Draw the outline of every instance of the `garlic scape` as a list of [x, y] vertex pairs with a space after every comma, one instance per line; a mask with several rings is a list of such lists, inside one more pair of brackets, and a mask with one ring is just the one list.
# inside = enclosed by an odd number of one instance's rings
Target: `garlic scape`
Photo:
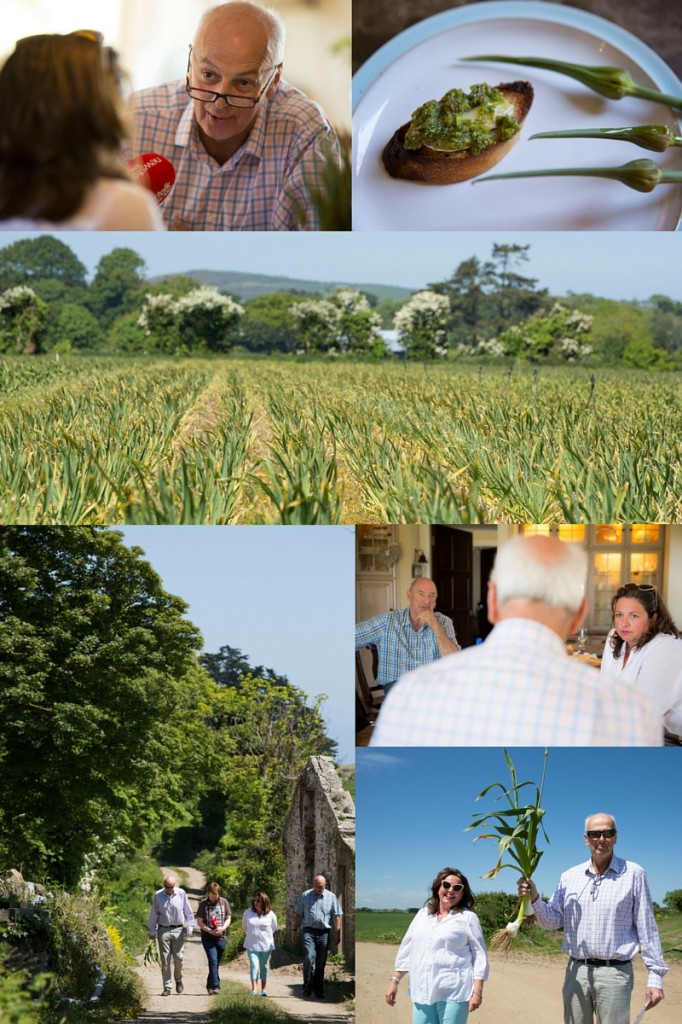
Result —
[[682, 96], [674, 96], [636, 83], [628, 72], [622, 68], [607, 66], [594, 66], [571, 63], [557, 60], [533, 57], [512, 57], [500, 55], [480, 55], [480, 56], [461, 58], [466, 61], [488, 61], [524, 65], [562, 73], [577, 80], [603, 97], [616, 100], [631, 96], [662, 104], [677, 110], [682, 110]]
[[672, 171], [662, 170], [650, 159], [644, 158], [616, 167], [594, 168], [558, 168], [512, 172], [490, 175], [474, 180], [472, 184], [487, 181], [514, 178], [564, 176], [580, 176], [597, 177], [616, 180], [637, 191], [645, 193], [651, 192], [658, 184], [682, 184], [682, 171]]
[[542, 132], [531, 135], [529, 139], [566, 138], [598, 138], [629, 142], [641, 148], [656, 152], [663, 152], [670, 147], [682, 147], [682, 136], [677, 136], [667, 125], [646, 125], [633, 127], [613, 128], [577, 129]]

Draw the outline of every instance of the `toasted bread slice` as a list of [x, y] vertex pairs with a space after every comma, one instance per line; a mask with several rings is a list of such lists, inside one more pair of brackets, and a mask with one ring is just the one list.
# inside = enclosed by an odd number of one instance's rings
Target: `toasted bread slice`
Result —
[[[407, 122], [396, 131], [382, 152], [382, 161], [387, 171], [392, 177], [435, 184], [448, 184], [470, 179], [487, 171], [499, 162], [506, 154], [519, 136], [518, 132], [506, 141], [494, 142], [487, 148], [475, 154], [470, 150], [442, 151], [425, 146], [411, 150], [405, 149], [403, 143], [411, 122]], [[534, 95], [532, 86], [528, 82], [519, 81], [495, 86], [513, 106], [516, 119], [522, 123], [530, 110]]]

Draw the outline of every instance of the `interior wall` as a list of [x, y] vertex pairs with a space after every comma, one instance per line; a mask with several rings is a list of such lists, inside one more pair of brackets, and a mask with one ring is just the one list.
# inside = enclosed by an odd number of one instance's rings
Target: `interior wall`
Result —
[[[114, 0], [95, 5], [89, 0], [8, 0], [3, 0], [3, 41], [0, 45], [0, 59], [4, 59], [13, 48], [14, 41], [27, 35], [42, 33], [65, 33], [85, 28], [103, 31], [106, 43], [118, 50], [133, 90], [184, 78], [189, 44], [201, 15], [216, 4], [214, 0]], [[349, 133], [351, 122], [351, 0], [267, 0], [266, 6], [273, 7], [283, 16], [287, 30], [284, 77], [320, 104], [337, 130]]]

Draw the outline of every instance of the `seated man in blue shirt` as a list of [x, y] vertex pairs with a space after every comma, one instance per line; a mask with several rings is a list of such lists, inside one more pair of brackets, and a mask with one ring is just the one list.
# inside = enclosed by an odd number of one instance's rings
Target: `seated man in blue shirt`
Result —
[[430, 579], [423, 577], [414, 579], [407, 592], [409, 604], [405, 609], [380, 613], [372, 618], [356, 625], [355, 646], [356, 650], [368, 645], [376, 645], [378, 653], [378, 672], [376, 683], [386, 691], [405, 673], [428, 664], [446, 655], [460, 651], [451, 619], [434, 610], [437, 599], [437, 589]]

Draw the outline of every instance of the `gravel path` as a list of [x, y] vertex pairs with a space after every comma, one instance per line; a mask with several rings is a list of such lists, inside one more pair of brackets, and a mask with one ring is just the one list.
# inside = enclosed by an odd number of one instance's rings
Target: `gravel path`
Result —
[[[138, 966], [137, 970], [146, 987], [148, 996], [143, 1014], [133, 1024], [210, 1024], [209, 1011], [216, 1002], [216, 997], [209, 997], [206, 991], [207, 961], [197, 930], [185, 945], [183, 976], [184, 992], [178, 996], [174, 991], [170, 997], [163, 997], [160, 969], [158, 965]], [[301, 994], [301, 963], [281, 949], [273, 953], [268, 979], [268, 997], [288, 1014], [299, 1021], [311, 1024], [352, 1024], [353, 1015], [343, 1008], [343, 1004], [322, 1000], [304, 998]], [[229, 963], [222, 964], [220, 973], [223, 980], [240, 983], [250, 990], [248, 959], [245, 952]], [[185, 888], [194, 910], [205, 894], [206, 879], [202, 873], [188, 867], [175, 869], [184, 872], [187, 878]]]

